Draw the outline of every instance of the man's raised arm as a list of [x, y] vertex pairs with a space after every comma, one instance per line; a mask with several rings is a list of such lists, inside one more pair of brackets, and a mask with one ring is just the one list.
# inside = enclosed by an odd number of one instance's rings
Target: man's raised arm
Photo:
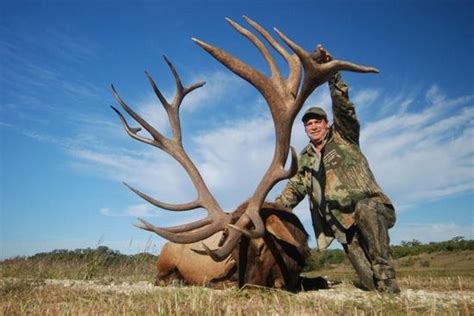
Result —
[[353, 103], [349, 101], [349, 96], [348, 92], [349, 88], [342, 78], [341, 74], [338, 72], [328, 81], [332, 100], [332, 107], [334, 124], [336, 131], [340, 133], [345, 139], [358, 145], [359, 144], [360, 126]]
[[[350, 102], [348, 92], [349, 88], [342, 78], [341, 74], [338, 72], [328, 81], [333, 105], [333, 112], [335, 129], [346, 139], [356, 144], [359, 144], [360, 125], [357, 119], [354, 105]], [[319, 44], [316, 48], [314, 55], [314, 59], [319, 63], [325, 63], [329, 62], [333, 59], [330, 53], [323, 47]]]

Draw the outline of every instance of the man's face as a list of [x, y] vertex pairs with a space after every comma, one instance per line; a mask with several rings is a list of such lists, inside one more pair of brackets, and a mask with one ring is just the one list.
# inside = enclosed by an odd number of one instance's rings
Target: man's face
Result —
[[320, 117], [312, 117], [307, 120], [306, 120], [304, 124], [305, 128], [305, 131], [309, 138], [312, 143], [317, 144], [321, 143], [324, 139], [328, 131], [329, 125], [327, 121], [324, 118]]

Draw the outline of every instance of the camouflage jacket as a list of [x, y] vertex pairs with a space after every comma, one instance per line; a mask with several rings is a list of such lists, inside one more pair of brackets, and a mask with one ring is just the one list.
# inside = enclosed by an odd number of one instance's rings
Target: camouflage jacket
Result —
[[289, 180], [281, 195], [276, 198], [276, 202], [292, 210], [307, 194], [309, 199], [313, 224], [319, 249], [327, 248], [335, 236], [341, 243], [347, 243], [345, 231], [355, 223], [354, 211], [356, 203], [363, 199], [370, 198], [391, 206], [391, 202], [378, 185], [371, 171], [367, 160], [360, 150], [359, 143], [360, 126], [358, 122], [353, 104], [349, 101], [348, 88], [338, 72], [329, 82], [334, 120], [325, 139], [325, 143], [321, 152], [322, 159], [311, 142], [303, 149], [298, 158], [298, 173]]

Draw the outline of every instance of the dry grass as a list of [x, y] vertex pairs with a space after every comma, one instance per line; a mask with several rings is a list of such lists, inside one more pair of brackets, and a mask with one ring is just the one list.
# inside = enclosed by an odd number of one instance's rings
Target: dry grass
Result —
[[0, 277], [5, 278], [11, 277], [15, 278], [19, 277], [23, 278], [44, 279], [64, 279], [81, 280], [100, 279], [106, 282], [121, 281], [142, 281], [149, 280], [155, 276], [156, 272], [156, 256], [143, 256], [129, 257], [117, 262], [106, 262], [103, 256], [93, 253], [90, 257], [81, 259], [75, 258], [71, 260], [55, 260], [51, 258], [42, 258], [37, 260], [33, 260], [28, 258], [18, 258], [10, 259], [0, 262]]
[[159, 288], [144, 283], [130, 291], [123, 291], [128, 285], [101, 286], [89, 281], [76, 284], [31, 280], [10, 280], [3, 283], [0, 290], [0, 312], [5, 315], [24, 314], [44, 315], [71, 314], [95, 314], [105, 315], [128, 314], [187, 315], [324, 315], [353, 315], [422, 314], [431, 315], [446, 314], [451, 315], [468, 314], [474, 310], [474, 298], [472, 293], [462, 292], [437, 293], [422, 291], [405, 290], [398, 296], [364, 292], [353, 287], [349, 284], [342, 284], [331, 290], [294, 294], [282, 291], [258, 288], [216, 290], [203, 287], [192, 287], [174, 286]]
[[104, 261], [99, 257], [84, 261], [69, 261], [53, 262], [16, 259], [0, 262], [0, 315], [16, 315], [31, 314], [35, 315], [80, 314], [106, 315], [127, 314], [186, 315], [347, 315], [398, 315], [402, 314], [417, 315], [471, 315], [474, 311], [474, 266], [472, 262], [474, 250], [455, 253], [428, 254], [409, 258], [401, 258], [397, 262], [398, 279], [403, 292], [399, 295], [382, 295], [372, 292], [364, 292], [354, 287], [351, 282], [356, 277], [351, 267], [345, 263], [323, 271], [313, 272], [313, 275], [326, 275], [329, 279], [342, 281], [332, 289], [296, 294], [282, 291], [261, 288], [229, 289], [219, 290], [193, 286], [183, 286], [157, 287], [152, 285], [155, 273], [154, 259], [124, 261], [119, 264], [103, 265]]
[[[474, 251], [461, 251], [457, 252], [425, 254], [415, 256], [402, 258], [395, 260], [395, 264], [397, 273], [397, 277], [401, 286], [413, 289], [448, 290], [474, 290]], [[343, 263], [323, 270], [306, 273], [309, 276], [324, 276], [331, 280], [339, 281], [346, 280], [356, 280], [356, 275], [353, 269], [346, 259]]]

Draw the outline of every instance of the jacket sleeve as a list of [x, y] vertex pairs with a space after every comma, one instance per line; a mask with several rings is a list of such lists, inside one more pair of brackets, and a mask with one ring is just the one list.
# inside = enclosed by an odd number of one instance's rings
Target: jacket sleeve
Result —
[[329, 84], [332, 101], [332, 107], [334, 119], [334, 128], [340, 135], [349, 141], [358, 145], [359, 145], [360, 127], [359, 121], [357, 120], [356, 113], [353, 103], [349, 101], [349, 96], [348, 92], [349, 88], [342, 78], [341, 74], [338, 72], [329, 80]]
[[307, 188], [305, 184], [304, 177], [304, 170], [300, 167], [298, 171], [292, 178], [290, 178], [287, 184], [279, 196], [275, 199], [275, 203], [284, 207], [291, 210], [298, 205], [301, 200], [306, 196], [307, 192]]

